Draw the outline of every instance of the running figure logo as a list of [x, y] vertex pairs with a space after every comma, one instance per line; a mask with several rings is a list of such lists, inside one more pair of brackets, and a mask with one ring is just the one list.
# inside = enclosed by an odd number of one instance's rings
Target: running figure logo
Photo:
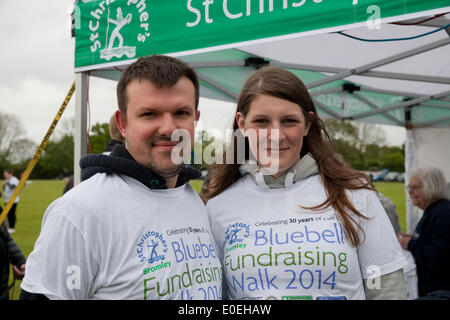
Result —
[[228, 226], [225, 232], [225, 240], [231, 245], [237, 242], [241, 242], [245, 240], [243, 239], [249, 237], [249, 230], [250, 226], [244, 223], [235, 223], [233, 224]]
[[[122, 8], [118, 7], [116, 13], [116, 20], [110, 18], [110, 10], [108, 7], [108, 23], [106, 35], [106, 41], [107, 47], [100, 51], [100, 57], [109, 61], [113, 57], [121, 58], [124, 54], [129, 58], [133, 58], [136, 54], [136, 47], [127, 46], [123, 46], [124, 39], [120, 32], [123, 27], [131, 22], [132, 14], [128, 13], [124, 19], [123, 15]], [[115, 26], [109, 37], [108, 33], [110, 24], [110, 23], [114, 24]], [[114, 48], [114, 44], [117, 38], [119, 44]]]
[[149, 244], [147, 241], [147, 245], [149, 252], [149, 254], [148, 263], [151, 264], [158, 261], [166, 259], [164, 255], [158, 255], [156, 249], [156, 248], [159, 244], [159, 243], [153, 240], [151, 240], [152, 244]]
[[139, 240], [136, 245], [136, 252], [140, 263], [146, 264], [149, 266], [158, 261], [166, 260], [165, 257], [169, 250], [167, 242], [164, 238], [162, 233], [153, 230], [144, 232], [140, 235]]

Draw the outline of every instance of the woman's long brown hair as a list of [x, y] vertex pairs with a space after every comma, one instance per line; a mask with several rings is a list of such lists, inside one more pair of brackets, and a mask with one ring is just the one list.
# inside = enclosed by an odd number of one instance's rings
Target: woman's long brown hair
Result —
[[[287, 100], [300, 106], [307, 121], [311, 123], [308, 134], [304, 139], [300, 157], [310, 153], [317, 163], [321, 177], [325, 187], [328, 198], [323, 203], [307, 209], [316, 210], [321, 210], [331, 205], [337, 213], [339, 219], [343, 225], [345, 236], [354, 247], [358, 246], [361, 242], [357, 228], [361, 229], [356, 217], [367, 220], [353, 205], [347, 196], [346, 190], [367, 189], [374, 190], [367, 175], [350, 167], [343, 159], [341, 155], [334, 152], [331, 141], [323, 122], [319, 117], [311, 97], [302, 81], [294, 74], [284, 69], [276, 67], [265, 67], [255, 72], [246, 82], [239, 97], [237, 105], [237, 112], [241, 112], [245, 117], [249, 111], [251, 103], [257, 95], [265, 94]], [[232, 142], [225, 154], [223, 164], [215, 164], [210, 167], [210, 180], [201, 193], [202, 199], [206, 202], [211, 198], [221, 193], [228, 187], [240, 179], [238, 156], [236, 150], [238, 150], [238, 137], [234, 134]], [[248, 141], [245, 141], [245, 156], [248, 160], [249, 152]], [[231, 153], [235, 161], [231, 164], [226, 164], [230, 157]], [[235, 120], [233, 130], [239, 134], [238, 126]], [[309, 112], [314, 113], [312, 117]]]

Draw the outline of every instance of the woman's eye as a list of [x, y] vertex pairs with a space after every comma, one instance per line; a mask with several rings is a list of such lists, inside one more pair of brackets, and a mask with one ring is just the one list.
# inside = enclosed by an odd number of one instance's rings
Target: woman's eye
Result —
[[258, 124], [265, 123], [268, 121], [266, 119], [256, 119], [252, 121], [255, 123], [260, 123]]

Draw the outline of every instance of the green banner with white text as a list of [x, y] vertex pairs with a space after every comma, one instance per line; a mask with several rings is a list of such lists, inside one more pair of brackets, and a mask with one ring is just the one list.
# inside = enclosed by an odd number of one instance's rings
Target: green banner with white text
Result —
[[450, 0], [256, 0], [99, 0], [93, 1], [81, 0], [76, 2], [74, 10], [75, 52], [75, 71], [82, 71], [124, 64], [141, 56], [153, 54], [189, 54], [227, 48], [234, 46], [317, 33], [331, 32], [365, 25], [369, 28], [375, 28], [377, 23], [398, 19], [410, 18], [450, 11]]

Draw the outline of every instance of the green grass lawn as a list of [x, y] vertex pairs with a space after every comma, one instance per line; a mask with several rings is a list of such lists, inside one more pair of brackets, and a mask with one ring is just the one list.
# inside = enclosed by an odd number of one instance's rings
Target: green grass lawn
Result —
[[402, 232], [406, 233], [406, 197], [404, 183], [398, 182], [374, 182], [374, 185], [378, 192], [379, 192], [390, 198], [395, 204], [399, 216], [399, 220]]
[[[16, 232], [12, 236], [21, 249], [25, 256], [29, 255], [40, 232], [42, 218], [45, 211], [49, 204], [62, 195], [64, 184], [62, 180], [33, 180], [32, 183], [25, 186], [20, 196], [20, 202], [16, 211], [17, 220], [16, 227]], [[404, 183], [398, 183], [376, 182], [375, 186], [377, 190], [392, 199], [396, 205], [400, 220], [400, 224], [403, 232], [406, 232], [405, 197]], [[14, 288], [10, 293], [10, 299], [18, 299], [20, 292], [20, 281], [16, 281]], [[203, 182], [202, 180], [195, 180], [190, 182], [195, 191], [200, 192]]]

